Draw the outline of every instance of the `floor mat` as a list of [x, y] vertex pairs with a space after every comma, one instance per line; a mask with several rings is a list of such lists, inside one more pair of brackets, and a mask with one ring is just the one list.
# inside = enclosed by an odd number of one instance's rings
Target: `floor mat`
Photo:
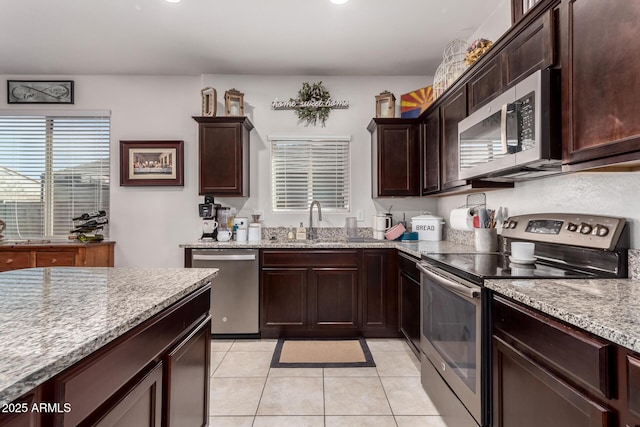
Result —
[[313, 367], [321, 368], [326, 367], [376, 367], [364, 338], [359, 339], [279, 339], [271, 363], [271, 368], [291, 368], [302, 367], [306, 368]]

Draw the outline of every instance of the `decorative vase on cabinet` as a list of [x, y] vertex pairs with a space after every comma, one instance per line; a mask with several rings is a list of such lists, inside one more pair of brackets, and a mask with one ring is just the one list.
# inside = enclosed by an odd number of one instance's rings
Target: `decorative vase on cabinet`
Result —
[[239, 116], [237, 117], [193, 117], [199, 124], [199, 194], [203, 195], [249, 197], [249, 145], [250, 135], [253, 125], [247, 117]]

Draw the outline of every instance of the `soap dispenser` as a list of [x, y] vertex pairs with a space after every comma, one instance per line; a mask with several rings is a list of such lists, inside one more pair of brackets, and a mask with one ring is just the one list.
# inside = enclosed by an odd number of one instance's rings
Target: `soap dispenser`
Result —
[[307, 231], [302, 222], [300, 222], [300, 226], [297, 229], [296, 236], [296, 240], [306, 240], [307, 238]]

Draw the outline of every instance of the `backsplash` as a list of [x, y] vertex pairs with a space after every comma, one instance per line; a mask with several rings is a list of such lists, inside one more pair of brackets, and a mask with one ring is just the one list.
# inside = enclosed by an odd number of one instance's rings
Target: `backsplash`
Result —
[[443, 240], [449, 241], [454, 243], [473, 246], [475, 243], [475, 236], [474, 232], [470, 231], [465, 231], [453, 229], [449, 225], [445, 223], [443, 227]]
[[[454, 243], [473, 246], [474, 244], [474, 232], [456, 230], [452, 229], [445, 224], [443, 227], [443, 239]], [[344, 227], [320, 227], [315, 229], [318, 234], [317, 238], [321, 240], [347, 240], [346, 232]], [[277, 240], [282, 241], [287, 240], [288, 227], [262, 227], [262, 240]], [[359, 227], [358, 232], [360, 237], [373, 238], [373, 229], [370, 227]]]
[[[347, 238], [346, 232], [344, 227], [318, 227], [313, 230], [318, 232], [316, 238], [320, 240], [335, 241], [346, 240]], [[286, 241], [289, 228], [287, 227], [262, 227], [262, 240], [271, 240]], [[360, 237], [372, 238], [373, 234], [373, 229], [369, 227], [359, 227], [358, 232]]]
[[640, 249], [629, 249], [628, 255], [629, 259], [629, 268], [628, 275], [629, 273], [629, 278], [638, 280], [640, 277]]

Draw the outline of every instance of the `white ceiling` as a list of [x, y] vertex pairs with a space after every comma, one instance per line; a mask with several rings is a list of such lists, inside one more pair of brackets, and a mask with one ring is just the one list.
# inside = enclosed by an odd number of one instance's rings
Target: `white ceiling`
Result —
[[327, 0], [185, 0], [175, 5], [162, 0], [0, 0], [0, 74], [149, 74], [172, 75], [227, 74], [341, 75], [433, 75], [441, 60], [444, 46], [455, 38], [467, 39], [497, 6], [501, 0], [352, 0], [338, 7]]

